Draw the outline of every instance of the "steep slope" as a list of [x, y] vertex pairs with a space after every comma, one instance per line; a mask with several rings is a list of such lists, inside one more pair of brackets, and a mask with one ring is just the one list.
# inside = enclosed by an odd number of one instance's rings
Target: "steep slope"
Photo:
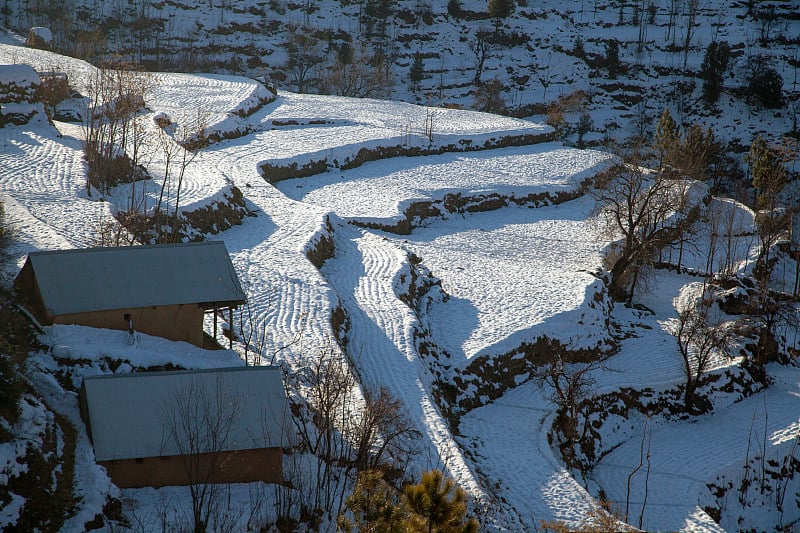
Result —
[[[55, 47], [72, 55], [96, 58], [112, 52], [156, 70], [216, 72], [263, 77], [282, 89], [361, 96], [380, 96], [412, 102], [512, 109], [523, 115], [546, 115], [548, 104], [571, 94], [577, 96], [562, 107], [573, 136], [583, 113], [592, 119], [592, 141], [605, 134], [623, 138], [639, 133], [642, 124], [655, 120], [666, 107], [682, 122], [712, 125], [720, 137], [746, 146], [757, 132], [777, 136], [797, 129], [797, 6], [792, 2], [589, 2], [582, 0], [551, 2], [518, 1], [509, 15], [491, 18], [484, 0], [437, 2], [414, 0], [350, 2], [229, 1], [218, 3], [145, 2], [137, 5], [80, 1], [72, 12], [44, 8], [28, 10], [23, 2], [10, 2], [4, 23], [24, 34], [32, 25], [49, 26], [55, 35]], [[718, 105], [707, 108], [702, 104], [702, 63], [711, 42], [730, 44], [729, 64], [719, 75], [722, 92]], [[761, 82], [751, 85], [754, 72], [774, 69], [782, 78], [783, 95], [790, 105], [777, 112], [762, 108], [753, 97]], [[89, 40], [98, 31], [106, 37], [103, 42]]]

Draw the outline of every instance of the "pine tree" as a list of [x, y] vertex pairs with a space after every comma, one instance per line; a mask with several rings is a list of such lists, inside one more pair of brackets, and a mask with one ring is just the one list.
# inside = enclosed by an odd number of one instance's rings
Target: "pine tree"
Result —
[[680, 144], [680, 132], [677, 124], [672, 117], [668, 109], [665, 109], [660, 118], [657, 127], [654, 142], [654, 146], [659, 158], [659, 168], [663, 170], [667, 166], [675, 164], [676, 152]]
[[711, 106], [717, 102], [722, 90], [723, 80], [729, 65], [731, 49], [730, 45], [724, 41], [718, 43], [715, 40], [708, 45], [701, 67], [700, 76], [703, 80], [702, 91], [703, 98], [707, 105]]
[[487, 9], [489, 16], [495, 20], [495, 31], [498, 31], [501, 20], [505, 19], [512, 14], [515, 8], [515, 4], [514, 0], [488, 0]]
[[353, 515], [352, 522], [343, 515], [339, 516], [337, 523], [340, 529], [348, 533], [353, 531], [354, 527], [361, 533], [387, 533], [401, 531], [401, 524], [407, 519], [398, 500], [398, 493], [384, 481], [381, 472], [376, 470], [367, 470], [359, 474], [353, 493], [346, 499], [346, 507]]
[[710, 128], [705, 130], [697, 123], [685, 132], [680, 147], [681, 158], [679, 167], [691, 178], [699, 180], [704, 180], [708, 177], [711, 167], [719, 161], [721, 146], [716, 140], [713, 132]]
[[412, 516], [408, 524], [409, 531], [420, 533], [475, 533], [479, 530], [476, 519], [466, 519], [466, 493], [460, 488], [456, 487], [453, 479], [445, 479], [441, 471], [434, 470], [423, 473], [421, 482], [416, 485], [409, 485], [404, 488], [409, 507], [416, 516]]
[[622, 70], [620, 62], [619, 49], [619, 42], [615, 40], [607, 41], [605, 48], [606, 50], [605, 65], [610, 79], [616, 79], [617, 76]]
[[767, 208], [773, 206], [775, 198], [786, 183], [786, 172], [782, 161], [776, 152], [768, 147], [766, 142], [760, 135], [755, 138], [745, 159], [750, 166], [753, 183], [758, 195], [757, 200], [759, 208]]

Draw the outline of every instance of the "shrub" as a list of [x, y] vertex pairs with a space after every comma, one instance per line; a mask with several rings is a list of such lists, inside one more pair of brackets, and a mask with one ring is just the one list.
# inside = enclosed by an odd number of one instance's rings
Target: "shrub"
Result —
[[506, 111], [506, 104], [502, 94], [504, 87], [501, 81], [495, 78], [487, 82], [483, 83], [476, 89], [474, 98], [475, 102], [475, 108], [481, 111], [498, 114], [504, 114]]
[[48, 118], [53, 119], [56, 113], [56, 106], [63, 101], [69, 99], [72, 93], [72, 89], [66, 76], [59, 73], [50, 73], [41, 75], [40, 93]]
[[750, 103], [757, 103], [767, 109], [776, 109], [784, 106], [784, 102], [782, 93], [783, 79], [780, 73], [774, 68], [770, 66], [768, 59], [762, 56], [759, 56], [751, 60], [751, 73], [747, 81], [746, 95]]
[[88, 169], [87, 174], [88, 182], [95, 188], [105, 194], [120, 183], [129, 183], [149, 178], [145, 167], [136, 164], [123, 152], [107, 158], [96, 149], [94, 144], [87, 143], [85, 149], [85, 157]]
[[461, 18], [462, 14], [462, 8], [460, 0], [449, 0], [447, 4], [447, 10], [449, 15], [456, 19]]

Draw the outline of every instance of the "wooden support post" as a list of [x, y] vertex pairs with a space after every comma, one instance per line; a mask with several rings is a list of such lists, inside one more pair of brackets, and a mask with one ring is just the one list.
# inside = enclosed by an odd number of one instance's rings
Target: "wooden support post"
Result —
[[217, 309], [215, 306], [213, 309], [213, 332], [214, 342], [217, 343], [217, 319], [218, 321], [217, 313]]
[[229, 349], [232, 349], [233, 347], [234, 328], [233, 323], [233, 306], [229, 307], [229, 337], [230, 341], [229, 345]]

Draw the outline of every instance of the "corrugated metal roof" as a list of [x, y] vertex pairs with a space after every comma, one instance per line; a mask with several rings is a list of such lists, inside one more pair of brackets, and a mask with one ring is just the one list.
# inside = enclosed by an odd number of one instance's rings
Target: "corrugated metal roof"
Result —
[[36, 252], [29, 253], [28, 260], [33, 268], [44, 304], [52, 316], [73, 313], [166, 305], [221, 302], [242, 303], [246, 299], [223, 241], [207, 241], [196, 243], [82, 249]]
[[[84, 378], [83, 387], [96, 459], [100, 461], [178, 455], [216, 451], [230, 451], [290, 446], [294, 430], [279, 368], [272, 366], [258, 367], [241, 367], [194, 371], [117, 374]], [[221, 432], [209, 431], [209, 425], [220, 422]], [[223, 433], [227, 436], [215, 444], [212, 440]], [[190, 441], [198, 442], [195, 447]]]

